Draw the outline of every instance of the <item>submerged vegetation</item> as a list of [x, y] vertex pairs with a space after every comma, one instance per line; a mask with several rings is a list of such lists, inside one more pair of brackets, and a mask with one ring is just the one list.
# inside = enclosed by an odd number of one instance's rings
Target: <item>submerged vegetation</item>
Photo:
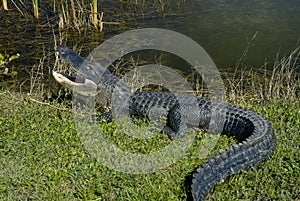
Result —
[[[196, 167], [203, 163], [204, 159], [199, 159], [198, 150], [203, 133], [199, 132], [187, 155], [169, 167], [155, 173], [143, 175], [126, 174], [109, 169], [101, 164], [88, 153], [79, 138], [74, 125], [71, 109], [67, 100], [61, 103], [58, 99], [53, 102], [43, 102], [35, 99], [32, 92], [30, 96], [3, 90], [0, 97], [0, 106], [1, 110], [0, 119], [0, 200], [24, 200], [28, 199], [37, 200], [189, 200], [191, 176]], [[236, 71], [235, 78], [226, 80], [228, 102], [246, 107], [266, 117], [272, 122], [277, 139], [277, 150], [270, 160], [258, 166], [234, 176], [227, 181], [217, 185], [206, 200], [295, 200], [299, 199], [298, 179], [300, 175], [299, 162], [299, 149], [300, 109], [299, 90], [300, 85], [299, 74], [295, 73], [299, 65], [299, 48], [286, 57], [276, 59], [273, 70], [270, 75], [266, 69], [244, 73]], [[119, 147], [140, 152], [146, 152], [158, 148], [153, 146], [169, 144], [170, 139], [160, 134], [146, 143], [135, 141], [131, 141], [124, 135], [119, 135], [114, 123], [98, 124]], [[211, 155], [231, 144], [233, 139], [222, 137]]]
[[[98, 3], [99, 0], [85, 0], [81, 1], [71, 0], [53, 0], [45, 1], [33, 0], [30, 2], [22, 1], [13, 1], [8, 5], [6, 0], [3, 0], [3, 9], [8, 11], [12, 10], [16, 10], [23, 16], [29, 18], [34, 18], [36, 23], [38, 24], [41, 17], [50, 23], [58, 21], [58, 25], [60, 29], [73, 28], [80, 29], [87, 26], [95, 27], [97, 30], [102, 31], [104, 24], [117, 24], [124, 23], [118, 20], [108, 22], [103, 20], [104, 13]], [[163, 16], [171, 14], [174, 10], [178, 11], [184, 7], [185, 1], [163, 0], [146, 1], [142, 0], [141, 1], [133, 0], [125, 0], [127, 1], [110, 2], [116, 6], [125, 8], [129, 11], [122, 13], [126, 19], [133, 19], [138, 16], [146, 17], [153, 17], [153, 15], [159, 15]], [[43, 6], [39, 5], [43, 3]], [[40, 12], [41, 9], [44, 12]]]
[[[70, 0], [72, 1], [60, 0], [53, 0], [52, 3], [48, 1], [46, 2], [39, 2], [39, 0], [33, 0], [31, 3], [22, 1], [18, 2], [13, 2], [9, 9], [8, 8], [7, 1], [3, 0], [3, 7], [5, 10], [17, 10], [24, 16], [29, 18], [34, 17], [36, 23], [38, 23], [41, 16], [40, 9], [47, 10], [43, 12], [42, 11], [42, 15], [46, 15], [48, 19], [48, 17], [48, 15], [54, 15], [56, 19], [59, 19], [59, 28], [67, 28], [74, 27], [78, 29], [83, 26], [88, 25], [94, 25], [97, 29], [99, 24], [101, 24], [101, 17], [99, 20], [100, 13], [98, 13], [98, 3], [97, 5], [98, 0], [86, 1], [78, 1]], [[40, 7], [40, 3], [47, 4], [41, 7]], [[44, 20], [46, 16], [42, 16]], [[50, 22], [52, 20], [50, 19], [47, 20]], [[32, 13], [30, 8], [30, 7], [32, 7]]]

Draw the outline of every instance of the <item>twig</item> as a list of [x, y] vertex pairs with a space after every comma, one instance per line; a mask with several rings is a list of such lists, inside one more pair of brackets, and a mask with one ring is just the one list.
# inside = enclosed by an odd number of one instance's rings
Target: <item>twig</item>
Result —
[[68, 109], [57, 107], [48, 103], [39, 101], [35, 99], [34, 99], [31, 97], [28, 98], [32, 101], [40, 104], [43, 105], [53, 108], [63, 111], [65, 111], [72, 112], [70, 111], [72, 110]]

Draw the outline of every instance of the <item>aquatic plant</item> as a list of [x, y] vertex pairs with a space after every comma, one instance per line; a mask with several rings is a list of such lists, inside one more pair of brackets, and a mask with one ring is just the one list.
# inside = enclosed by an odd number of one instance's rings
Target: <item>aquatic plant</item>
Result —
[[[98, 0], [60, 0], [44, 1], [40, 2], [39, 0], [24, 1], [20, 0], [21, 1], [11, 1], [13, 5], [23, 16], [31, 19], [34, 15], [35, 22], [39, 24], [39, 20], [42, 16], [43, 20], [47, 20], [57, 22], [55, 19], [59, 18], [59, 28], [63, 29], [66, 28], [74, 28], [80, 31], [81, 27], [88, 27], [92, 26], [101, 31], [103, 30], [103, 25], [108, 24], [113, 25], [122, 23], [118, 22], [104, 22], [103, 17], [104, 13], [99, 10]], [[158, 15], [161, 16], [180, 15], [180, 8], [184, 6], [184, 1], [164, 0], [156, 0], [152, 2], [143, 0], [130, 0], [126, 1], [119, 1], [120, 7], [127, 9], [116, 14], [122, 16], [124, 21], [136, 20], [142, 18], [152, 18]], [[7, 9], [7, 0], [2, 0], [4, 9]], [[54, 14], [54, 18], [46, 16], [51, 16]], [[29, 8], [29, 7], [33, 7], [33, 11]], [[43, 2], [43, 6], [39, 5]]]

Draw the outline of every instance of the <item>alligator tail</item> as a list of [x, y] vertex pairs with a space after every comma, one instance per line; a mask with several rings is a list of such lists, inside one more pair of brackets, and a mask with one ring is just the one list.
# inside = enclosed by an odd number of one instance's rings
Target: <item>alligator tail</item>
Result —
[[[252, 166], [257, 164], [265, 160], [274, 153], [276, 145], [276, 141], [274, 133], [272, 129], [271, 123], [267, 120], [253, 112], [246, 110], [240, 109], [240, 115], [250, 120], [253, 125], [253, 129], [250, 135], [246, 139], [239, 143], [229, 147], [225, 150], [220, 151], [220, 153], [212, 158], [208, 159], [208, 161], [199, 167], [196, 171], [193, 176], [192, 185], [192, 195], [195, 201], [200, 201], [204, 200], [207, 195], [212, 188], [219, 182], [242, 170], [248, 169]], [[230, 122], [234, 120], [234, 117], [225, 119], [229, 119], [225, 123], [229, 132], [234, 127], [228, 125], [237, 125]]]

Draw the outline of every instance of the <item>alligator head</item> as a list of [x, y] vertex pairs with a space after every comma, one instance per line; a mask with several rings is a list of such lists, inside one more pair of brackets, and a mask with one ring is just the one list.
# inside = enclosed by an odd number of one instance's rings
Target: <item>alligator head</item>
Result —
[[93, 96], [97, 95], [98, 91], [98, 88], [96, 83], [89, 79], [80, 77], [81, 76], [71, 76], [64, 73], [60, 73], [53, 71], [52, 74], [56, 81], [62, 85], [63, 86], [75, 92], [84, 96]]

